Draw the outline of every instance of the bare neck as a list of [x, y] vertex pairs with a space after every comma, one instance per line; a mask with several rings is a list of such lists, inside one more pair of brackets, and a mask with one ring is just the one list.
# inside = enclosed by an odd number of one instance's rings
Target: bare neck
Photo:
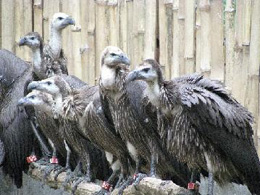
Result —
[[116, 73], [115, 69], [107, 67], [106, 65], [103, 65], [101, 69], [101, 83], [105, 89], [112, 89], [115, 85]]
[[147, 88], [145, 90], [145, 95], [148, 96], [149, 99], [153, 105], [157, 107], [159, 106], [160, 92], [160, 87], [157, 80], [153, 82], [149, 82]]
[[63, 98], [61, 94], [57, 95], [55, 95], [54, 98], [54, 102], [52, 108], [53, 115], [56, 120], [61, 114], [62, 116], [62, 108]]
[[37, 48], [32, 50], [33, 54], [33, 66], [34, 72], [37, 73], [35, 74], [40, 73], [41, 69], [41, 65], [42, 59], [41, 52], [40, 48]]
[[53, 26], [51, 26], [50, 33], [50, 40], [49, 44], [55, 58], [58, 58], [60, 55], [62, 45], [62, 41], [61, 30], [56, 30], [58, 29], [53, 28]]

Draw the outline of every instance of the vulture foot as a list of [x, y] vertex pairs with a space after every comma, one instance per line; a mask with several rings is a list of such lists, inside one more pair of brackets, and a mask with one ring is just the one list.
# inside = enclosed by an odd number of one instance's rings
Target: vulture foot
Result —
[[142, 173], [139, 173], [134, 175], [134, 180], [135, 180], [133, 184], [134, 185], [136, 185], [134, 186], [138, 185], [143, 178], [147, 177], [147, 175]]
[[77, 178], [73, 184], [72, 189], [72, 194], [76, 194], [75, 193], [79, 184], [83, 182], [91, 182], [90, 178], [88, 177], [79, 177], [81, 178]]
[[59, 166], [61, 165], [55, 164], [48, 164], [46, 168], [44, 170], [43, 181], [46, 181], [47, 177], [49, 176], [52, 171], [54, 171], [54, 172], [61, 167]]
[[118, 188], [127, 181], [127, 179], [124, 175], [124, 174], [121, 173], [117, 182], [115, 188]]
[[109, 191], [103, 188], [100, 190], [100, 191], [95, 193], [94, 195], [108, 195], [111, 193]]
[[82, 172], [81, 171], [76, 169], [73, 171], [72, 172], [70, 168], [69, 168], [66, 173], [66, 178], [63, 184], [64, 188], [68, 183], [73, 183], [73, 182], [78, 180], [79, 179], [77, 178], [82, 176]]
[[118, 192], [119, 195], [123, 195], [123, 193], [124, 189], [128, 187], [129, 185], [134, 184], [132, 183], [136, 180], [132, 177], [129, 177], [126, 182], [121, 185]]
[[57, 181], [58, 176], [63, 172], [68, 170], [69, 169], [71, 168], [67, 167], [59, 167], [61, 168], [57, 169], [54, 177], [54, 180]]
[[213, 173], [211, 172], [209, 172], [208, 181], [208, 195], [213, 195], [214, 184]]

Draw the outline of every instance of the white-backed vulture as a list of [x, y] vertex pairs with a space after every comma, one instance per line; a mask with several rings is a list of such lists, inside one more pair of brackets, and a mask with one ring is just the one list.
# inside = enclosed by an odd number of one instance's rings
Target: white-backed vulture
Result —
[[44, 79], [52, 76], [58, 74], [68, 74], [67, 67], [67, 60], [64, 55], [62, 48], [62, 30], [68, 26], [76, 23], [71, 17], [64, 13], [55, 13], [50, 24], [50, 36], [48, 44], [44, 44], [42, 39], [40, 35], [36, 32], [31, 32], [22, 37], [19, 42], [19, 46], [25, 45], [31, 48], [33, 53], [33, 63], [34, 71], [39, 78], [40, 79]]
[[[68, 83], [60, 76], [56, 76], [40, 81], [35, 81], [29, 84], [28, 89], [33, 89], [48, 93], [53, 96], [54, 103], [52, 109], [53, 117], [58, 120], [60, 125], [59, 129], [60, 133], [63, 137], [62, 138], [66, 141], [70, 148], [73, 148], [77, 154], [80, 158], [86, 171], [86, 175], [84, 179], [89, 182], [94, 180], [96, 178], [103, 180], [108, 173], [105, 172], [109, 169], [108, 168], [105, 162], [104, 164], [102, 152], [98, 149], [90, 142], [88, 138], [83, 136], [81, 130], [78, 125], [76, 121], [67, 119], [63, 117], [62, 112], [63, 108], [63, 102], [66, 97], [70, 94], [72, 89]], [[79, 184], [82, 180], [80, 179], [75, 183]], [[83, 86], [83, 88], [88, 88], [88, 86]]]
[[[105, 113], [110, 114], [109, 118], [113, 121], [116, 131], [120, 134], [126, 145], [132, 157], [136, 163], [136, 173], [139, 173], [140, 163], [140, 159], [142, 158], [151, 165], [150, 168], [150, 175], [154, 176], [157, 174], [164, 179], [169, 179], [169, 175], [172, 177], [173, 181], [179, 185], [186, 187], [190, 176], [188, 167], [176, 161], [174, 157], [169, 157], [167, 153], [162, 147], [159, 136], [157, 132], [157, 126], [154, 121], [146, 112], [154, 112], [151, 110], [147, 110], [149, 105], [142, 107], [142, 95], [145, 88], [145, 83], [136, 82], [126, 85], [125, 79], [128, 73], [128, 67], [130, 63], [129, 59], [126, 56], [118, 47], [108, 46], [103, 52], [101, 60], [100, 92], [102, 100], [102, 105]], [[160, 163], [156, 163], [158, 155]], [[155, 165], [157, 164], [157, 168], [155, 171]]]
[[[123, 177], [125, 178], [129, 175], [128, 168], [128, 162], [130, 158], [124, 143], [116, 132], [113, 126], [106, 118], [103, 112], [99, 96], [99, 87], [95, 86], [91, 87], [85, 86], [79, 89], [69, 87], [67, 83], [60, 77], [56, 76], [30, 85], [37, 86], [36, 89], [43, 90], [47, 92], [52, 94], [54, 97], [58, 94], [62, 94], [62, 103], [59, 99], [59, 103], [56, 102], [56, 114], [60, 115], [67, 120], [76, 122], [80, 130], [80, 134], [87, 138], [99, 148], [105, 151], [107, 159], [113, 171], [113, 173], [109, 179], [108, 179], [107, 183], [114, 184], [116, 178], [120, 172], [120, 168]], [[47, 82], [51, 82], [50, 86]]]
[[0, 93], [0, 139], [2, 140], [4, 147], [5, 157], [3, 161], [3, 169], [5, 173], [9, 174], [14, 181], [17, 187], [21, 187], [22, 183], [22, 171], [27, 170], [28, 164], [26, 161], [26, 157], [30, 155], [33, 150], [38, 155], [37, 148], [40, 147], [35, 145], [35, 137], [28, 119], [28, 115], [26, 114], [25, 109], [18, 109], [16, 105], [19, 99], [23, 97], [26, 93], [27, 89], [27, 84], [33, 80], [32, 71], [31, 66], [19, 58], [18, 58], [12, 53], [6, 50], [0, 50], [0, 87], [1, 85]]
[[[185, 162], [192, 168], [197, 169], [201, 167], [208, 170], [211, 176], [221, 184], [239, 179], [248, 186], [251, 193], [260, 194], [260, 165], [258, 156], [252, 138], [253, 131], [252, 126], [253, 119], [251, 114], [228, 93], [220, 82], [204, 78], [200, 75], [192, 75], [175, 79], [168, 81], [164, 80], [162, 74], [160, 66], [155, 60], [146, 59], [136, 71], [132, 71], [128, 77], [127, 81], [140, 80], [146, 81], [148, 85], [146, 89], [145, 94], [153, 105], [157, 107], [159, 116], [158, 117], [160, 125], [159, 131], [161, 136], [169, 151], [178, 157], [179, 160]], [[213, 188], [210, 188], [208, 193], [213, 194]]]

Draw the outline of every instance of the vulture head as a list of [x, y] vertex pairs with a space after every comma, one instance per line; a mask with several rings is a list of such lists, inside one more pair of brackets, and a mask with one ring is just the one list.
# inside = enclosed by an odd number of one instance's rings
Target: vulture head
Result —
[[67, 82], [61, 77], [59, 76], [55, 76], [53, 77], [39, 81], [35, 81], [31, 82], [28, 86], [28, 90], [38, 90], [47, 93], [51, 94], [53, 97], [57, 97], [61, 95], [61, 96], [65, 97], [66, 96], [70, 93], [71, 89]]
[[163, 81], [163, 77], [162, 73], [161, 68], [158, 62], [152, 59], [147, 59], [143, 61], [143, 62], [138, 68], [132, 71], [128, 74], [127, 79], [126, 81], [129, 82], [136, 80], [143, 80], [147, 82], [148, 84], [158, 82], [159, 86]]
[[101, 58], [101, 63], [102, 67], [105, 66], [109, 67], [110, 68], [115, 68], [128, 66], [130, 65], [130, 61], [129, 59], [123, 51], [117, 47], [113, 46], [107, 46], [102, 53]]
[[35, 32], [30, 32], [20, 39], [19, 44], [19, 46], [25, 46], [25, 45], [32, 49], [36, 49], [41, 47], [43, 44], [43, 40], [40, 35], [39, 33]]
[[53, 99], [51, 95], [46, 93], [35, 90], [34, 90], [28, 94], [24, 97], [19, 100], [18, 102], [18, 106], [33, 106], [34, 108], [45, 109], [43, 110], [48, 110], [48, 108], [51, 108], [53, 101]]
[[68, 15], [64, 13], [55, 13], [53, 16], [51, 24], [51, 27], [59, 31], [62, 30], [69, 25], [75, 25], [75, 20], [71, 17]]

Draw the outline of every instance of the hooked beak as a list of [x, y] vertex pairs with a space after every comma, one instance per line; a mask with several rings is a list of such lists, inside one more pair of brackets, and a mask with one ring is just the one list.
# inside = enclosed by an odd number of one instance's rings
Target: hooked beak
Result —
[[27, 87], [27, 90], [30, 91], [36, 89], [37, 89], [37, 88], [39, 85], [37, 81], [35, 81], [31, 82]]
[[126, 83], [129, 83], [136, 80], [141, 79], [141, 76], [138, 70], [134, 70], [132, 71], [127, 75], [126, 79]]
[[125, 64], [126, 65], [130, 66], [130, 61], [128, 57], [124, 55], [121, 55], [120, 58], [121, 63]]
[[18, 102], [17, 106], [21, 107], [25, 105], [24, 104], [27, 102], [27, 98], [25, 97], [23, 98], [21, 98]]
[[75, 25], [75, 20], [71, 17], [67, 17], [64, 21], [64, 23], [63, 21], [64, 26], [71, 25]]
[[24, 36], [23, 38], [21, 38], [18, 44], [20, 46], [22, 46], [26, 44], [27, 40]]

